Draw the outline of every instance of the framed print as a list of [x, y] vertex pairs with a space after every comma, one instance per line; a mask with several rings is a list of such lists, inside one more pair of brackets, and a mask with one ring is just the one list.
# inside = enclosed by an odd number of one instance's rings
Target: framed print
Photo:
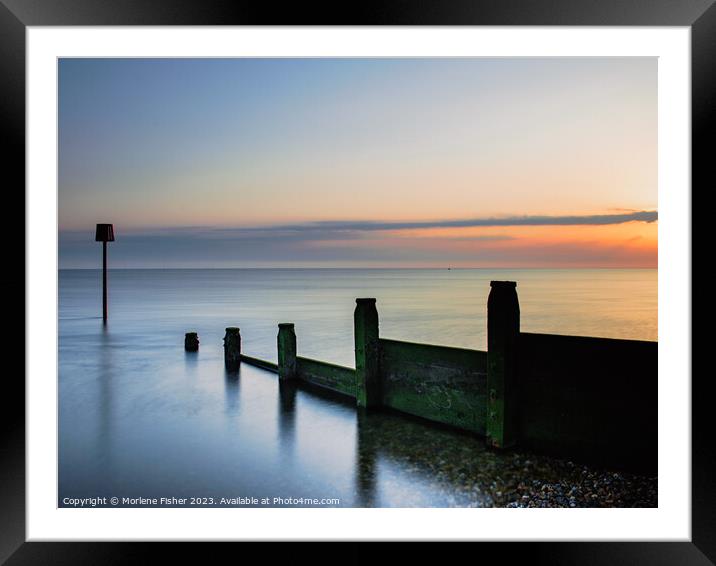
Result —
[[[9, 564], [104, 562], [147, 554], [145, 541], [344, 541], [355, 561], [374, 554], [376, 541], [495, 541], [485, 552], [543, 563], [708, 563], [715, 560], [713, 453], [706, 422], [709, 382], [692, 371], [692, 188], [713, 180], [707, 137], [713, 111], [715, 10], [710, 1], [642, 4], [441, 3], [411, 7], [393, 3], [360, 6], [349, 22], [329, 12], [271, 14], [250, 6], [236, 12], [212, 3], [154, 3], [148, 7], [4, 0], [0, 6], [6, 163], [25, 190], [25, 381], [7, 378], [7, 399], [26, 399], [4, 414], [3, 555]], [[16, 278], [8, 277], [6, 297], [20, 295]], [[183, 544], [182, 555], [206, 552]]]

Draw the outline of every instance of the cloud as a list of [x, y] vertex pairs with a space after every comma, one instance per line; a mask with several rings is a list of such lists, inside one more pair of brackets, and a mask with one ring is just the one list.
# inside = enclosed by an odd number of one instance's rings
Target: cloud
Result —
[[360, 232], [439, 228], [482, 227], [525, 226], [607, 225], [620, 224], [633, 221], [650, 223], [658, 220], [658, 211], [634, 211], [629, 213], [596, 215], [536, 216], [519, 216], [455, 219], [428, 221], [325, 221], [258, 227], [218, 229], [221, 231], [255, 233], [274, 231], [315, 233], [326, 232]]
[[[655, 222], [658, 218], [657, 211], [637, 211], [619, 214], [556, 216], [518, 216], [426, 221], [327, 221], [247, 227], [183, 227], [123, 232], [120, 226], [116, 227], [117, 241], [110, 247], [114, 267], [194, 265], [198, 266], [274, 262], [281, 264], [293, 262], [412, 261], [466, 260], [470, 258], [489, 260], [491, 253], [504, 258], [507, 251], [490, 246], [513, 238], [509, 235], [493, 234], [447, 236], [433, 240], [429, 234], [421, 234], [420, 238], [390, 238], [390, 234], [406, 230], [448, 228], [524, 226], [612, 225], [630, 222]], [[85, 231], [60, 231], [60, 267], [91, 267], [96, 265], [97, 246], [94, 241], [93, 228]], [[479, 249], [459, 247], [470, 242], [480, 245]], [[508, 254], [518, 256], [520, 251], [512, 250]], [[529, 249], [533, 260], [537, 250]], [[450, 250], [448, 241], [458, 246]]]
[[360, 237], [355, 233], [441, 228], [499, 227], [522, 226], [614, 225], [630, 222], [640, 222], [651, 223], [658, 220], [658, 211], [635, 211], [627, 213], [615, 214], [548, 216], [547, 215], [494, 217], [419, 221], [370, 221], [366, 220], [350, 221], [338, 220], [244, 227], [180, 227], [137, 231], [126, 236], [131, 237], [175, 234], [200, 238], [210, 238], [215, 240], [245, 238], [259, 240], [269, 238], [301, 235], [302, 239], [310, 240], [335, 239], [351, 239]]

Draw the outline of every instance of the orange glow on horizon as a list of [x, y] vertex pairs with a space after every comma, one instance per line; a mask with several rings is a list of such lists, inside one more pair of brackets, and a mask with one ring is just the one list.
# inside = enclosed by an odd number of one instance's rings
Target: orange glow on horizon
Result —
[[[353, 249], [391, 247], [407, 251], [433, 252], [438, 255], [443, 254], [446, 259], [424, 263], [423, 265], [449, 265], [459, 267], [629, 267], [656, 268], [658, 264], [658, 223], [628, 222], [623, 224], [605, 225], [548, 226], [517, 226], [419, 229], [376, 232], [366, 234], [364, 238], [353, 240], [332, 240], [312, 242], [313, 247], [345, 247]], [[475, 260], [463, 259], [474, 251]]]

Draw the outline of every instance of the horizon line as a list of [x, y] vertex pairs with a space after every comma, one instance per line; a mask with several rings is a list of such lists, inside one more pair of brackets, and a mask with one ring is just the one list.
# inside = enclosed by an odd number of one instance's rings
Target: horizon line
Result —
[[[239, 270], [243, 269], [250, 270], [440, 270], [444, 271], [486, 270], [496, 271], [501, 270], [509, 271], [523, 270], [564, 271], [585, 270], [658, 270], [658, 266], [654, 267], [637, 266], [633, 267], [616, 266], [612, 267], [607, 266], [577, 267], [456, 267], [449, 266], [443, 267], [419, 267], [413, 266], [379, 267], [375, 266], [357, 267], [307, 266], [303, 267], [291, 266], [262, 266], [221, 267], [216, 266], [212, 267], [108, 267], [108, 271], [151, 270]], [[58, 267], [57, 271], [102, 271], [102, 268], [86, 267]]]

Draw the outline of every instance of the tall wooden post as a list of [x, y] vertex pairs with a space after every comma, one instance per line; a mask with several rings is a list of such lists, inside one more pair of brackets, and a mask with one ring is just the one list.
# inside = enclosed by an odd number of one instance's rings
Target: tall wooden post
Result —
[[114, 239], [113, 224], [97, 224], [95, 241], [101, 241], [103, 244], [103, 274], [102, 278], [103, 292], [103, 323], [107, 323], [108, 315], [107, 277], [107, 242], [112, 242]]
[[108, 317], [107, 300], [107, 242], [103, 240], [103, 305], [103, 321], [106, 323]]
[[505, 448], [515, 444], [517, 433], [517, 385], [516, 381], [517, 347], [520, 329], [520, 316], [519, 303], [516, 291], [516, 281], [491, 281], [491, 290], [488, 298], [487, 329], [488, 334], [487, 371], [487, 382], [488, 396], [486, 429], [487, 443], [494, 447]]
[[375, 298], [357, 298], [354, 314], [354, 333], [356, 368], [356, 396], [357, 406], [363, 408], [377, 407], [382, 404], [379, 365], [380, 346], [379, 341], [379, 322]]
[[279, 379], [283, 381], [291, 380], [296, 378], [297, 366], [297, 355], [296, 336], [293, 323], [280, 323], [277, 337], [278, 359], [278, 369]]

